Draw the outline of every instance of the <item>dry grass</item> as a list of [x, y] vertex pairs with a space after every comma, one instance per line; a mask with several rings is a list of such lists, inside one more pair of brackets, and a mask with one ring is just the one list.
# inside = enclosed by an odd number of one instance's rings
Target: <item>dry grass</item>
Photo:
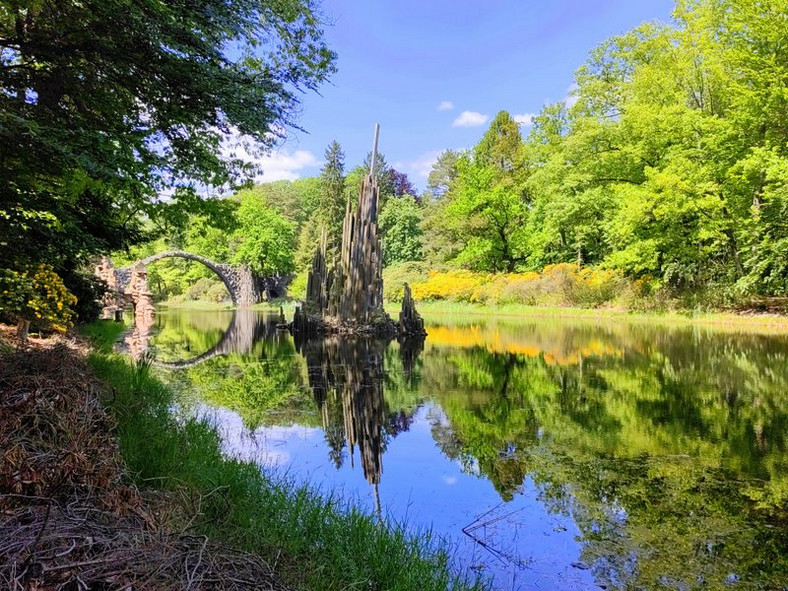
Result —
[[83, 589], [284, 589], [270, 566], [259, 557], [210, 542], [206, 537], [190, 535], [190, 520], [182, 502], [171, 502], [165, 494], [143, 496], [137, 488], [129, 485], [113, 434], [115, 426], [100, 404], [102, 387], [89, 370], [77, 339], [33, 340], [26, 350], [18, 349], [7, 329], [1, 335], [7, 346], [0, 348], [0, 588], [14, 590]]

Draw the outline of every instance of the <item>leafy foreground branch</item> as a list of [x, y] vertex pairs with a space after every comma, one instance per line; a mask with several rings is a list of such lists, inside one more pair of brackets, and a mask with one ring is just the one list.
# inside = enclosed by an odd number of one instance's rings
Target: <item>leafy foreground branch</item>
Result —
[[108, 585], [113, 588], [178, 588], [437, 589], [474, 587], [450, 575], [446, 553], [438, 549], [428, 532], [416, 538], [406, 534], [403, 527], [383, 528], [372, 517], [332, 497], [324, 498], [308, 488], [267, 480], [256, 465], [221, 457], [219, 437], [211, 426], [196, 420], [179, 421], [170, 414], [172, 395], [142, 364], [135, 366], [107, 351], [118, 326], [101, 322], [86, 330], [96, 342], [97, 351], [87, 357], [62, 345], [23, 352], [0, 352], [0, 447], [3, 451], [0, 491], [0, 588], [54, 588], [63, 584]]

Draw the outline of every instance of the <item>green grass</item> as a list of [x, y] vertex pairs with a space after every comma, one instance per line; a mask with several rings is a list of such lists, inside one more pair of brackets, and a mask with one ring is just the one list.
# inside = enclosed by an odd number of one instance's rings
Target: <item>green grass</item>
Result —
[[193, 532], [235, 547], [260, 554], [290, 583], [300, 588], [334, 590], [357, 589], [425, 590], [481, 588], [481, 584], [458, 579], [450, 571], [447, 554], [428, 530], [413, 536], [400, 524], [381, 525], [374, 517], [329, 494], [323, 495], [308, 487], [266, 477], [257, 465], [223, 457], [217, 432], [208, 423], [193, 419], [179, 419], [172, 415], [173, 393], [150, 372], [150, 364], [144, 360], [135, 364], [108, 352], [119, 333], [117, 323], [100, 322], [85, 327], [85, 333], [95, 341], [96, 352], [91, 355], [90, 362], [95, 371], [113, 390], [113, 398], [106, 403], [116, 419], [122, 456], [135, 483], [142, 487], [181, 491], [187, 498], [200, 499], [201, 518], [193, 525]]
[[203, 300], [165, 300], [167, 301], [157, 302], [156, 305], [166, 308], [204, 310], [217, 310], [232, 309], [234, 306], [230, 303], [220, 303]]
[[[495, 306], [465, 302], [439, 301], [429, 301], [416, 303], [417, 309], [427, 320], [431, 318], [441, 321], [476, 316], [507, 318], [549, 319], [608, 320], [634, 322], [644, 322], [662, 325], [701, 325], [713, 327], [775, 332], [788, 332], [788, 317], [772, 315], [746, 315], [722, 312], [685, 313], [677, 312], [642, 312], [605, 308], [552, 307], [511, 304]], [[397, 303], [386, 303], [386, 309], [395, 318], [401, 306]]]
[[114, 344], [125, 330], [126, 326], [121, 322], [115, 322], [107, 320], [102, 320], [80, 326], [79, 330], [83, 335], [89, 339], [96, 354], [108, 354], [112, 352]]

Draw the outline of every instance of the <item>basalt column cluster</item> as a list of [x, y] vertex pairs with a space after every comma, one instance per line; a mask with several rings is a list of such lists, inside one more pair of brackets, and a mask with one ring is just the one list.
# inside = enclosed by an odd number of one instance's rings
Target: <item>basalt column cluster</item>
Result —
[[392, 320], [383, 308], [382, 251], [377, 221], [379, 201], [378, 188], [374, 171], [378, 130], [376, 126], [372, 163], [369, 173], [361, 184], [357, 206], [353, 208], [349, 198], [346, 207], [339, 260], [331, 269], [326, 257], [326, 243], [325, 238], [316, 253], [308, 277], [306, 298], [296, 310], [291, 328], [294, 332], [310, 335], [330, 333], [354, 333], [388, 337], [425, 334], [423, 322], [416, 310], [407, 288], [399, 323]]

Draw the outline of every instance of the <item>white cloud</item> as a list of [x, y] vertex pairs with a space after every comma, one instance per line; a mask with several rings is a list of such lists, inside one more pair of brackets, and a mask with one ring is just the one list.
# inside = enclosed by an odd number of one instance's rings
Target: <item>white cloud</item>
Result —
[[455, 106], [452, 102], [448, 101], [443, 101], [438, 105], [437, 110], [440, 111], [446, 111], [453, 110]]
[[525, 126], [529, 126], [533, 124], [533, 121], [536, 114], [532, 113], [524, 113], [522, 114], [517, 114], [513, 115], [514, 121], [520, 125]]
[[453, 127], [475, 127], [483, 125], [489, 120], [489, 116], [478, 112], [470, 111], [463, 111], [454, 121], [452, 124]]
[[442, 151], [430, 151], [425, 153], [410, 161], [397, 161], [392, 165], [395, 169], [406, 173], [413, 178], [417, 177], [426, 178], [431, 170], [433, 165], [437, 160]]
[[262, 173], [258, 179], [264, 182], [270, 182], [280, 180], [294, 180], [300, 177], [299, 172], [305, 169], [312, 168], [317, 166], [321, 163], [310, 151], [304, 150], [297, 150], [291, 154], [286, 150], [280, 150], [263, 156], [257, 162]]
[[564, 98], [562, 102], [564, 102], [568, 109], [576, 104], [578, 100], [578, 97], [576, 93], [579, 88], [576, 83], [572, 83], [567, 90], [567, 94]]
[[236, 158], [254, 167], [254, 181], [259, 182], [270, 182], [280, 180], [294, 180], [300, 177], [300, 171], [318, 166], [321, 162], [308, 150], [295, 150], [292, 154], [289, 150], [279, 147], [268, 149], [256, 143], [253, 139], [234, 132], [224, 140], [220, 148], [222, 155], [227, 158]]

